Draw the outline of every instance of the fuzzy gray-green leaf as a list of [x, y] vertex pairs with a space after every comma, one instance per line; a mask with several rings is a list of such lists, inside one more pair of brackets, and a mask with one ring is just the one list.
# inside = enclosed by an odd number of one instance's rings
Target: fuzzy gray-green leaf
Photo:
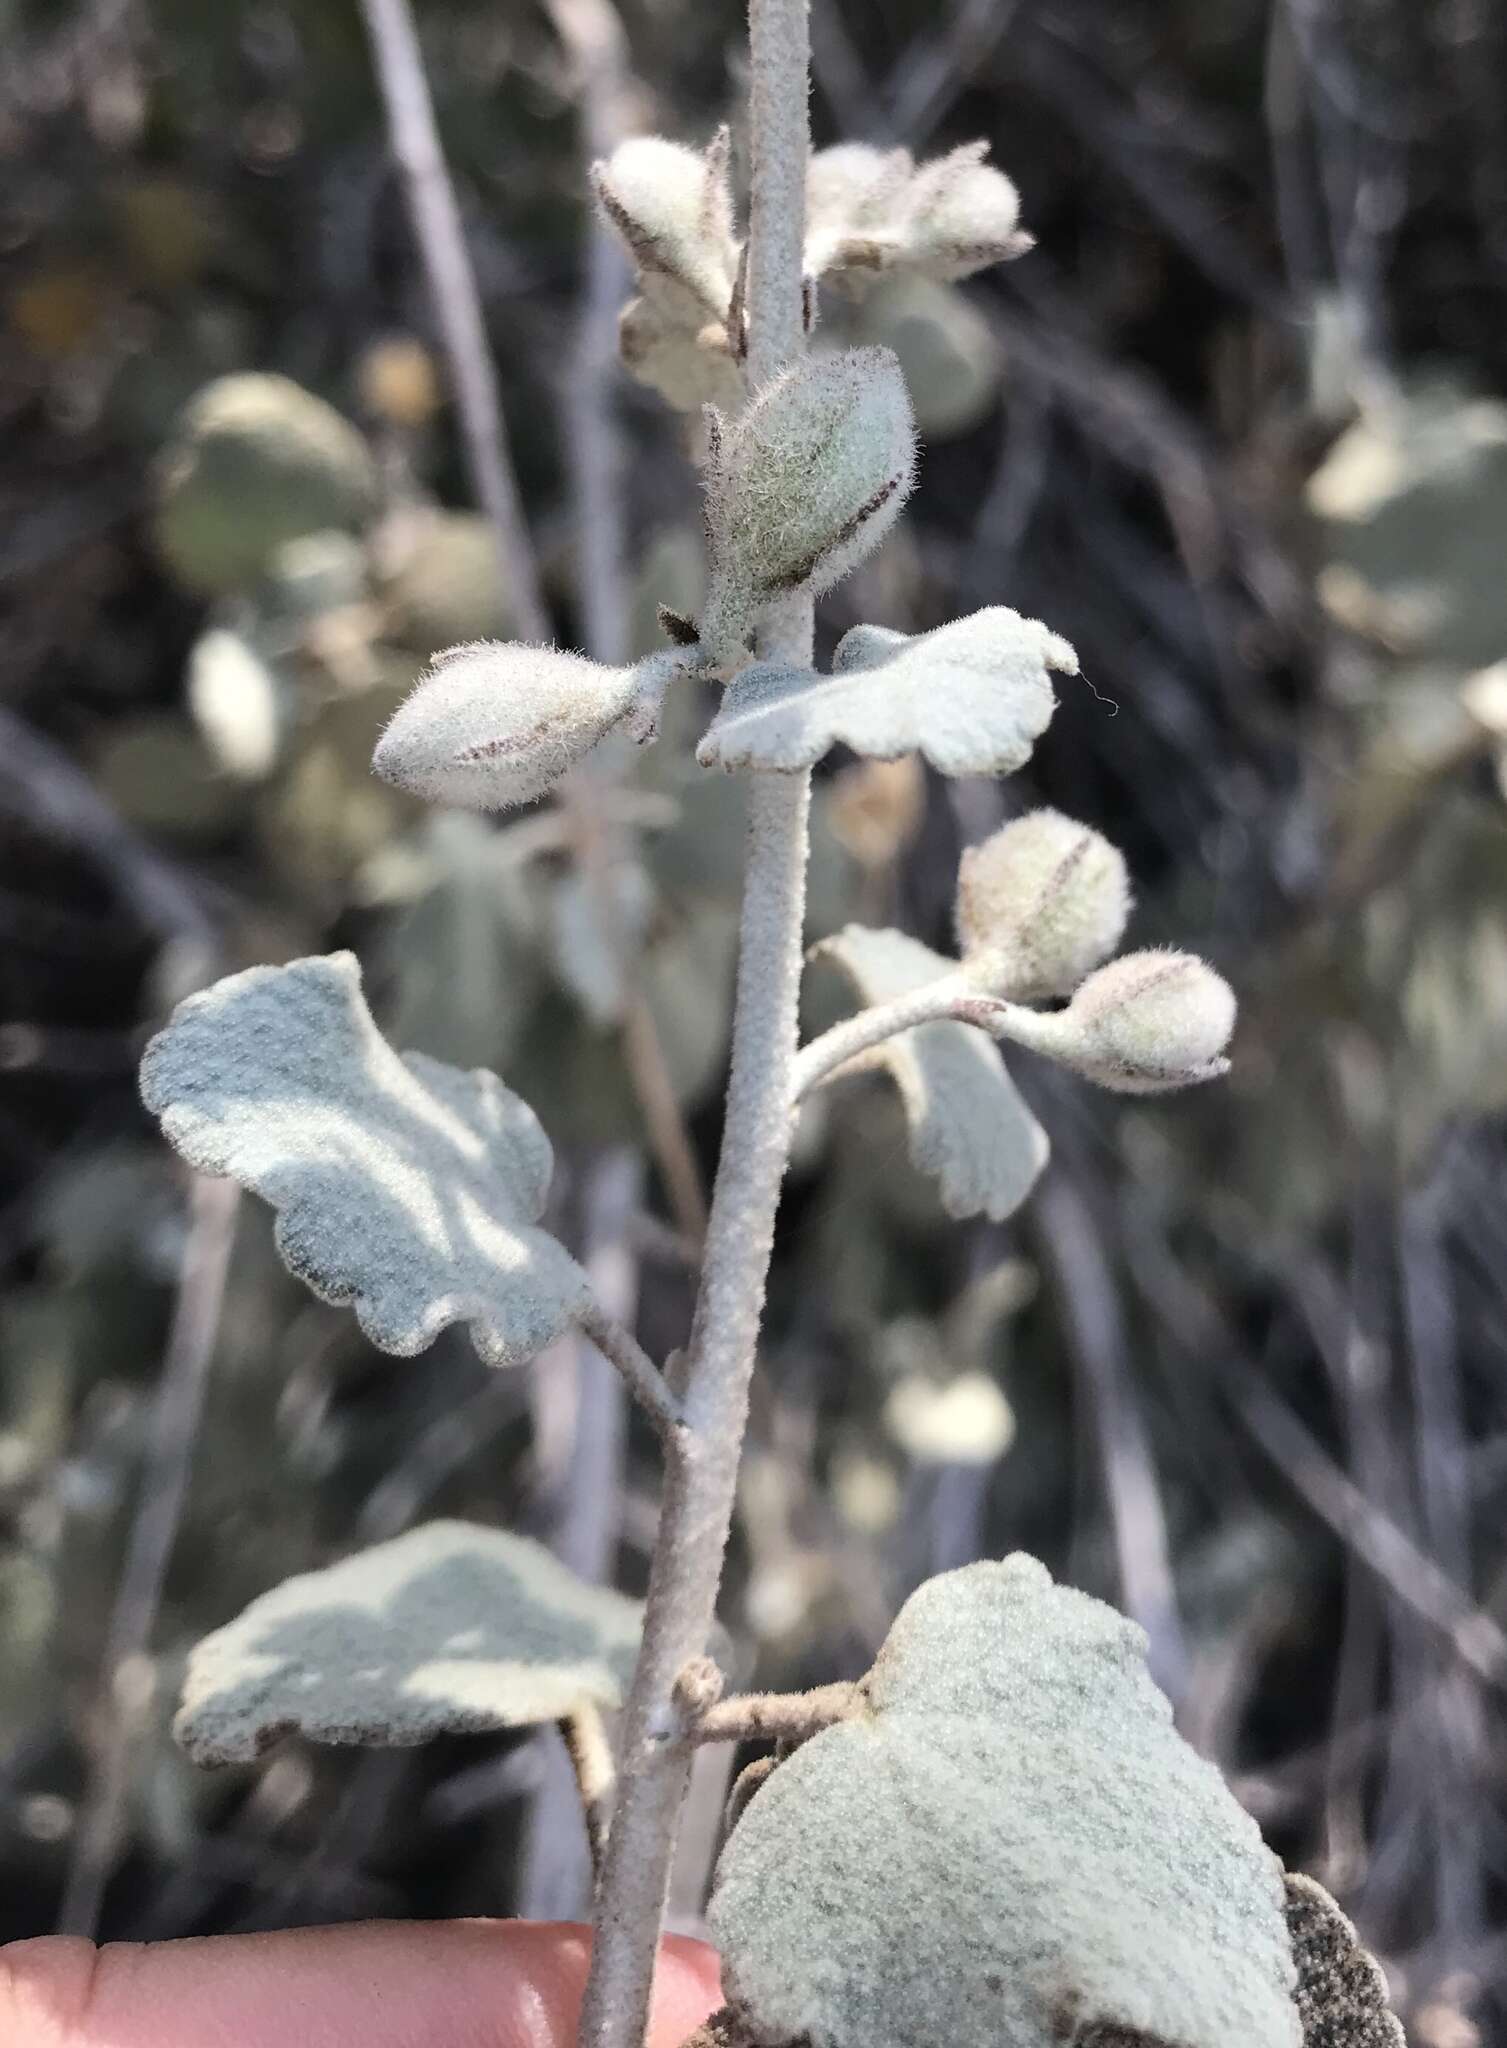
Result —
[[557, 1720], [588, 1704], [609, 1709], [622, 1704], [642, 1633], [639, 1605], [612, 1591], [587, 1585], [531, 1539], [459, 1522], [440, 1520], [318, 1571], [296, 1576], [253, 1602], [236, 1620], [205, 1639], [191, 1654], [175, 1734], [197, 1763], [251, 1762], [285, 1734], [296, 1732], [318, 1742], [407, 1747], [442, 1734], [488, 1732]]
[[1280, 1867], [1214, 1770], [1183, 1743], [1145, 1669], [1143, 1632], [1097, 1601], [1054, 1583], [1035, 1560], [1019, 1557], [949, 1573], [925, 1585], [905, 1606], [862, 1688], [869, 1712], [821, 1732], [781, 1765], [750, 1802], [721, 1857], [710, 1915], [729, 2001], [761, 2043], [809, 2042], [812, 2048], [909, 2048], [921, 2041], [961, 2048], [1049, 2048], [1122, 2037], [1153, 2048], [1300, 2048]]
[[1027, 760], [1056, 707], [1049, 671], [1077, 672], [1077, 657], [1069, 644], [1040, 623], [1001, 607], [990, 607], [918, 637], [875, 626], [854, 627], [839, 644], [830, 677], [776, 663], [755, 663], [736, 675], [697, 753], [702, 765], [791, 771], [809, 767], [840, 741], [868, 758], [890, 759], [917, 750], [944, 774], [1014, 773]]
[[234, 1178], [278, 1210], [277, 1245], [289, 1268], [325, 1300], [351, 1304], [371, 1342], [395, 1356], [414, 1356], [451, 1323], [466, 1321], [479, 1354], [494, 1365], [522, 1362], [544, 1348], [588, 1300], [586, 1276], [556, 1241], [537, 1227], [553, 1167], [550, 1143], [530, 1108], [485, 1070], [467, 1073], [418, 1053], [398, 1056], [380, 1035], [367, 1009], [354, 956], [339, 954], [248, 970], [188, 999], [148, 1047], [141, 1068], [142, 1097], [179, 1153], [200, 1171]]
[[[936, 1178], [945, 1208], [957, 1218], [980, 1214], [1002, 1221], [1024, 1202], [1049, 1158], [1048, 1138], [1017, 1091], [992, 1040], [973, 1026], [940, 1020], [911, 1029], [884, 1042], [874, 1053], [893, 1076], [905, 1109], [913, 1159], [920, 1170]], [[957, 965], [901, 932], [850, 925], [820, 946], [821, 955], [836, 960], [866, 1005], [887, 1002], [955, 971]]]

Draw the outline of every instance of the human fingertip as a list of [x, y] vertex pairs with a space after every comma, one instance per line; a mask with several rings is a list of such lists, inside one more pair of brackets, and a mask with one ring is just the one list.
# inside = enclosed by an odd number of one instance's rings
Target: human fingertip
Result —
[[[50, 1937], [0, 1948], [0, 2043], [5, 2048], [201, 2048], [209, 2037], [234, 2039], [238, 2048], [284, 2048], [290, 2035], [355, 2048], [573, 2048], [590, 1958], [590, 1930], [573, 1924], [472, 1921], [455, 1923], [383, 1923], [98, 1948], [87, 1941]], [[648, 2048], [677, 2048], [721, 2001], [717, 1957], [699, 1941], [670, 1937], [661, 1952]]]

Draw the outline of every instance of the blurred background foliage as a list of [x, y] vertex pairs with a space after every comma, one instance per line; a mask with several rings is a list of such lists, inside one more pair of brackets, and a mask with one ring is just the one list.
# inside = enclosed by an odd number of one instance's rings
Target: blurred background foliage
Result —
[[[1502, 1201], [1507, 1055], [1507, 17], [1487, 0], [816, 0], [816, 131], [932, 150], [980, 135], [1019, 183], [1036, 253], [965, 288], [908, 283], [823, 309], [826, 334], [898, 349], [926, 439], [921, 491], [896, 536], [823, 609], [824, 640], [862, 618], [913, 629], [1001, 600], [1067, 633], [1084, 661], [1025, 777], [946, 786], [915, 767], [829, 764], [819, 786], [810, 937], [863, 917], [947, 948], [958, 852], [1017, 810], [1045, 800], [1115, 837], [1140, 884], [1134, 942], [1187, 941], [1227, 972], [1244, 1001], [1232, 1082], [1197, 1099], [1127, 1104], [1016, 1064], [1055, 1145], [1049, 1181], [1011, 1225], [954, 1224], [907, 1161], [899, 1106], [880, 1080], [844, 1084], [804, 1117], [782, 1219], [725, 1618], [761, 1683], [794, 1686], [861, 1669], [901, 1597], [927, 1572], [1022, 1545], [1142, 1620], [1185, 1731], [1223, 1766], [1282, 1852], [1331, 1884], [1387, 1959], [1412, 2040], [1452, 2048], [1495, 2038], [1506, 1984], [1507, 1238]], [[664, 742], [558, 808], [510, 824], [422, 812], [367, 773], [377, 729], [434, 647], [509, 631], [511, 598], [476, 510], [355, 0], [0, 0], [0, 1937], [71, 1923], [135, 1937], [383, 1913], [578, 1910], [582, 1864], [549, 1740], [455, 1742], [398, 1759], [287, 1748], [258, 1772], [195, 1775], [165, 1735], [185, 1647], [273, 1580], [441, 1510], [533, 1530], [584, 1571], [640, 1587], [653, 1523], [654, 1459], [589, 1351], [490, 1377], [460, 1341], [399, 1365], [281, 1272], [260, 1209], [194, 1204], [134, 1101], [134, 1060], [172, 1000], [231, 967], [351, 944], [396, 1041], [501, 1071], [558, 1141], [557, 1222], [657, 1351], [685, 1333], [700, 1177], [715, 1163], [741, 838], [738, 787], [690, 762], [704, 702], [679, 701]], [[655, 606], [696, 607], [696, 479], [685, 424], [611, 362], [611, 319], [627, 280], [589, 226], [583, 165], [603, 120], [700, 139], [741, 109], [741, 18], [729, 1], [625, 0], [611, 106], [585, 89], [571, 47], [578, 0], [423, 0], [418, 12], [549, 604], [561, 640], [656, 646]], [[198, 1425], [183, 1443], [183, 1320], [222, 1253], [229, 1267]], [[721, 1779], [706, 1766], [675, 1908], [692, 1925]], [[607, 435], [606, 498], [582, 500], [583, 392]], [[142, 1608], [122, 1559], [167, 1547], [166, 1586]], [[189, 1478], [181, 1515], [151, 1528], [176, 1462]], [[813, 1022], [838, 998], [813, 974]]]

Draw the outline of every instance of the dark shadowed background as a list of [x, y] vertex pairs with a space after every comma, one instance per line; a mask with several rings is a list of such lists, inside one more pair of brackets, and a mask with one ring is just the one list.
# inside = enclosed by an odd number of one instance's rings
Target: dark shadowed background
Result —
[[[810, 932], [887, 921], [947, 949], [958, 851], [1032, 803], [1059, 805], [1123, 845], [1139, 887], [1133, 941], [1190, 943], [1221, 967], [1243, 999], [1231, 1081], [1169, 1103], [1120, 1101], [1016, 1060], [1055, 1149], [1044, 1188], [1009, 1226], [951, 1222], [907, 1161], [898, 1108], [879, 1080], [846, 1083], [804, 1124], [784, 1207], [724, 1618], [760, 1683], [796, 1686], [861, 1671], [899, 1601], [929, 1571], [1022, 1546], [1140, 1619], [1186, 1735], [1219, 1762], [1282, 1854], [1330, 1884], [1387, 1962], [1414, 2043], [1459, 2048], [1497, 2038], [1507, 1980], [1507, 1215], [1507, 13], [1482, 0], [816, 0], [815, 131], [932, 151], [981, 136], [1019, 185], [1036, 252], [965, 287], [892, 288], [823, 310], [828, 331], [897, 348], [926, 444], [919, 492], [895, 537], [823, 607], [822, 642], [861, 618], [912, 629], [1003, 601], [1067, 634], [1083, 662], [1026, 774], [1005, 786], [829, 762], [820, 779]], [[626, 776], [614, 831], [615, 943], [551, 813], [521, 845], [483, 819], [423, 813], [367, 774], [376, 731], [434, 647], [509, 630], [515, 610], [475, 507], [356, 0], [0, 2], [0, 1938], [71, 1924], [134, 1937], [355, 1917], [578, 1909], [582, 1862], [552, 1738], [449, 1742], [397, 1758], [287, 1747], [257, 1770], [195, 1774], [166, 1734], [186, 1647], [275, 1580], [441, 1511], [530, 1530], [584, 1571], [642, 1587], [656, 1467], [600, 1362], [578, 1351], [491, 1376], [458, 1336], [398, 1363], [281, 1271], [262, 1208], [191, 1193], [134, 1097], [139, 1048], [177, 996], [234, 967], [349, 944], [395, 1040], [503, 1073], [557, 1140], [556, 1220], [661, 1354], [685, 1332], [694, 1195], [667, 1111], [646, 1144], [643, 1075], [657, 1058], [703, 1175], [716, 1160], [740, 837], [736, 784], [692, 768], [695, 704]], [[622, 63], [581, 64], [598, 11], [570, 0], [420, 0], [422, 38], [481, 288], [533, 545], [558, 637], [612, 655], [656, 646], [655, 604], [696, 607], [699, 507], [683, 422], [616, 368], [612, 332], [628, 278], [584, 205], [586, 159], [617, 132], [740, 133], [742, 18], [726, 0], [625, 0]], [[241, 371], [281, 372], [352, 423], [309, 491], [164, 510], [195, 394]], [[693, 1924], [704, 1857], [688, 1855], [676, 1915]]]

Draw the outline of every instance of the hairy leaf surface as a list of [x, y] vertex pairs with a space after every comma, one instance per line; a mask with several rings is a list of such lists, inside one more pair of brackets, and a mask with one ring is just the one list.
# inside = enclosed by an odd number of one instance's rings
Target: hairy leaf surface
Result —
[[839, 643], [830, 677], [779, 663], [753, 663], [735, 676], [697, 753], [703, 766], [791, 770], [812, 766], [834, 745], [843, 742], [859, 754], [886, 760], [917, 750], [941, 772], [953, 775], [1014, 772], [1025, 763], [1056, 708], [1050, 671], [1077, 672], [1077, 657], [1070, 645], [1043, 625], [1003, 607], [991, 607], [915, 637], [872, 625], [853, 628]]
[[212, 1765], [251, 1761], [293, 1731], [320, 1742], [407, 1747], [443, 1734], [486, 1732], [557, 1720], [588, 1704], [607, 1709], [621, 1705], [637, 1652], [642, 1620], [640, 1605], [610, 1590], [589, 1586], [530, 1539], [461, 1522], [440, 1521], [278, 1586], [196, 1647], [190, 1658], [175, 1734], [196, 1762]]
[[868, 1712], [823, 1731], [778, 1767], [750, 1802], [721, 1856], [710, 1916], [730, 2004], [762, 2043], [810, 2042], [812, 2048], [910, 2048], [922, 2041], [962, 2048], [1050, 2048], [1123, 2038], [1153, 2048], [1300, 2048], [1280, 1867], [1218, 1776], [1173, 1731], [1170, 1708], [1144, 1669], [1144, 1633], [1099, 1602], [1053, 1583], [1042, 1565], [1022, 1556], [948, 1573], [924, 1585], [904, 1607], [862, 1688]]
[[367, 1009], [354, 956], [343, 953], [248, 970], [186, 1000], [147, 1049], [141, 1068], [142, 1097], [177, 1150], [199, 1171], [233, 1178], [277, 1209], [277, 1246], [288, 1267], [325, 1300], [351, 1304], [372, 1343], [395, 1356], [414, 1356], [451, 1323], [466, 1321], [479, 1354], [491, 1364], [521, 1363], [545, 1347], [588, 1301], [586, 1276], [558, 1243], [537, 1227], [552, 1171], [551, 1146], [532, 1110], [489, 1072], [463, 1072], [417, 1052], [398, 1056], [380, 1035]]

